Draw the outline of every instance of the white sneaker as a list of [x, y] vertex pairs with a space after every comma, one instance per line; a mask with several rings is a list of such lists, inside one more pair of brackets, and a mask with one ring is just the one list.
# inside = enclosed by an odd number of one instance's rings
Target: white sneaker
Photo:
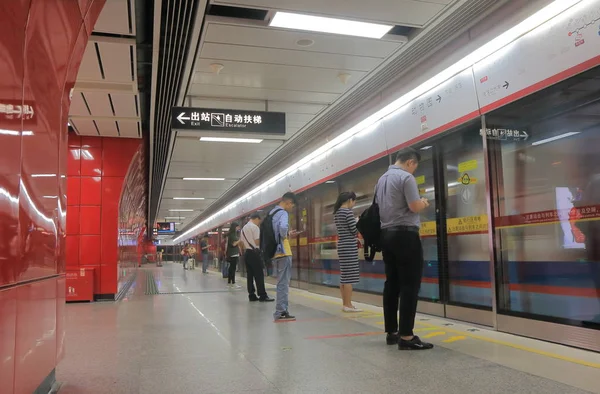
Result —
[[363, 312], [363, 310], [353, 307], [352, 308], [348, 307], [343, 307], [343, 312], [348, 313], [356, 313]]

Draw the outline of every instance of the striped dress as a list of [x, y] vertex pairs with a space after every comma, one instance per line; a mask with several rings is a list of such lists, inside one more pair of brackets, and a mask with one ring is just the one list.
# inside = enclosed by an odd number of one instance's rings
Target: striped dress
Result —
[[359, 282], [360, 278], [359, 262], [357, 238], [357, 232], [356, 221], [351, 209], [346, 208], [340, 208], [336, 213], [334, 219], [338, 234], [338, 245], [337, 249], [340, 266], [340, 284], [355, 284]]

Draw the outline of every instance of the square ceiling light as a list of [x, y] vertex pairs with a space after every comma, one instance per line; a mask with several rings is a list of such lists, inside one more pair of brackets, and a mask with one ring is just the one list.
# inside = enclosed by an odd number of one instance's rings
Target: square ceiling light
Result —
[[284, 12], [277, 12], [271, 21], [270, 26], [275, 27], [318, 32], [353, 36], [380, 39], [388, 33], [393, 27], [392, 25], [386, 25], [326, 17], [301, 14]]

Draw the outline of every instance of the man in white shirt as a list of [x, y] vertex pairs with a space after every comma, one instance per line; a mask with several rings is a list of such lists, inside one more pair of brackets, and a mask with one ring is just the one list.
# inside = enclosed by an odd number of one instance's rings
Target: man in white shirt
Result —
[[[258, 301], [263, 302], [273, 302], [274, 300], [267, 295], [265, 286], [262, 255], [260, 251], [260, 229], [259, 227], [261, 220], [260, 214], [256, 212], [251, 215], [248, 223], [243, 228], [241, 232], [241, 239], [245, 248], [244, 258], [246, 266], [247, 276], [247, 287], [249, 295], [249, 301], [252, 302]], [[256, 282], [256, 291], [255, 289], [254, 282]], [[255, 294], [255, 290], [258, 295]]]

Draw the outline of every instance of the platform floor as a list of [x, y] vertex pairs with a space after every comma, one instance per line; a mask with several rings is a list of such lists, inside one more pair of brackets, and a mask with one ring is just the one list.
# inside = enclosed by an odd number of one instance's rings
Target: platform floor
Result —
[[272, 320], [274, 304], [248, 303], [244, 279], [238, 281], [242, 289], [230, 291], [219, 273], [202, 274], [200, 270], [184, 271], [179, 264], [166, 263], [163, 268], [141, 268], [124, 301], [114, 303], [72, 304], [67, 305], [67, 343], [66, 356], [57, 369], [57, 378], [62, 384], [59, 394], [158, 393], [345, 393], [459, 393], [463, 394], [524, 393], [600, 393], [600, 354], [500, 333], [466, 324], [422, 315], [417, 316], [417, 334], [435, 344], [435, 349], [421, 352], [401, 352], [395, 347], [385, 345], [380, 308], [359, 304], [366, 312], [356, 315], [341, 313], [339, 300], [295, 289], [290, 294], [290, 312], [298, 317], [298, 321], [275, 324]]

